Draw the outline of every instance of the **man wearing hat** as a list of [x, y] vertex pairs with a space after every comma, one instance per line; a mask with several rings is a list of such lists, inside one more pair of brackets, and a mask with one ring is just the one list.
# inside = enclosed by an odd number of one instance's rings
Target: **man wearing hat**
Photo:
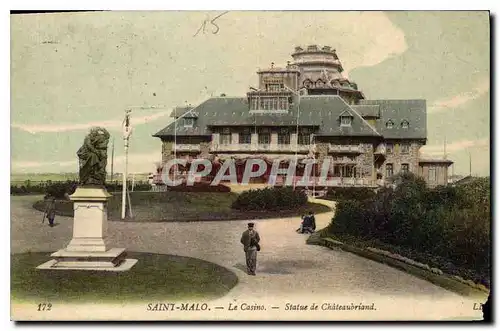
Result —
[[248, 230], [244, 231], [241, 238], [241, 242], [243, 245], [246, 256], [247, 272], [250, 275], [255, 275], [256, 270], [257, 258], [257, 252], [260, 251], [260, 247], [259, 243], [260, 241], [260, 237], [258, 233], [254, 228], [254, 223], [248, 223]]

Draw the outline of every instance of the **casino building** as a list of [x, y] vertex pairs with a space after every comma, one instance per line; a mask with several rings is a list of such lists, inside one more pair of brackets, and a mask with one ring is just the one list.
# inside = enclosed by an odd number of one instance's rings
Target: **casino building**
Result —
[[[303, 159], [316, 158], [319, 167], [313, 171], [319, 175], [323, 159], [330, 159], [329, 180], [340, 186], [361, 186], [374, 187], [384, 184], [386, 179], [399, 172], [413, 172], [423, 177], [430, 186], [446, 185], [448, 181], [448, 167], [454, 162], [444, 159], [424, 159], [420, 157], [420, 148], [427, 142], [426, 117], [426, 101], [417, 99], [407, 100], [368, 100], [355, 83], [342, 76], [343, 68], [335, 49], [313, 45], [305, 48], [296, 47], [289, 62], [283, 68], [271, 64], [270, 68], [258, 71], [259, 83], [257, 88], [251, 88], [243, 97], [212, 97], [194, 107], [177, 107], [172, 114], [174, 121], [154, 135], [162, 141], [162, 163], [174, 158], [185, 158], [189, 161], [195, 158], [210, 158], [215, 166], [230, 158], [236, 160], [238, 177], [241, 178], [247, 159], [259, 157], [270, 163], [278, 159], [283, 167], [287, 167], [290, 161], [298, 160], [297, 175], [301, 177], [304, 167]], [[267, 181], [271, 167], [261, 178]]]

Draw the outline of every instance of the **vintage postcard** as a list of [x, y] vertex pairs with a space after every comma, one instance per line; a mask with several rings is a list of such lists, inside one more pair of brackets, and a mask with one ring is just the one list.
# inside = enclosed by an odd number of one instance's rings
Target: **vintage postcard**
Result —
[[483, 320], [491, 283], [490, 130], [490, 14], [486, 11], [439, 12], [315, 11], [112, 11], [102, 12], [11, 13], [11, 319], [16, 321], [185, 320], [320, 321]]

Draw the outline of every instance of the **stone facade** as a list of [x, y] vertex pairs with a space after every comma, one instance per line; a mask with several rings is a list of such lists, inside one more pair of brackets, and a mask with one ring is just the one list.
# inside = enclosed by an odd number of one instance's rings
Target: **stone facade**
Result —
[[[419, 168], [419, 152], [422, 145], [421, 143], [416, 142], [408, 140], [388, 140], [386, 143], [386, 149], [385, 160], [383, 163], [382, 168], [383, 172], [382, 172], [384, 179], [387, 175], [387, 171], [391, 164], [392, 165], [393, 173], [394, 174], [401, 172], [404, 164], [408, 164], [408, 171], [413, 173], [418, 174]], [[408, 149], [406, 153], [404, 145], [408, 145]], [[390, 152], [391, 148], [388, 146], [392, 146], [392, 152]]]
[[361, 177], [363, 178], [376, 179], [373, 177], [374, 169], [374, 158], [373, 154], [374, 152], [374, 148], [373, 144], [369, 143], [361, 143], [360, 146], [361, 150], [361, 154], [356, 158], [357, 165], [361, 172]]

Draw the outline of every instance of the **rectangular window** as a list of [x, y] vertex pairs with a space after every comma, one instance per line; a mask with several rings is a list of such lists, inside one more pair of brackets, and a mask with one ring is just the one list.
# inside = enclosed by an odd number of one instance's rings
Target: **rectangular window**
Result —
[[288, 99], [285, 97], [280, 97], [279, 100], [279, 109], [282, 110], [287, 110], [289, 108], [288, 103]]
[[239, 143], [242, 144], [250, 144], [251, 142], [251, 134], [249, 133], [240, 133], [239, 136]]
[[405, 163], [401, 164], [401, 172], [404, 173], [408, 173], [409, 171], [409, 165], [408, 163]]
[[353, 177], [354, 174], [353, 169], [354, 171], [354, 166], [352, 165], [348, 165], [344, 166], [344, 173], [342, 177]]
[[278, 144], [281, 145], [289, 145], [290, 143], [290, 135], [289, 133], [285, 133], [281, 132], [283, 133], [278, 133]]
[[264, 108], [265, 106], [265, 99], [263, 98], [259, 98], [259, 109], [266, 109]]
[[429, 168], [428, 173], [428, 178], [429, 182], [437, 182], [437, 176], [436, 169], [434, 168]]
[[341, 170], [342, 166], [340, 165], [334, 165], [333, 177], [341, 177]]
[[220, 144], [231, 144], [231, 139], [232, 135], [229, 133], [223, 133], [219, 136], [220, 138], [219, 140]]
[[255, 98], [252, 98], [251, 107], [252, 110], [257, 110], [258, 108], [258, 101], [259, 101], [257, 97], [253, 97]]
[[393, 176], [393, 164], [389, 163], [387, 164], [386, 165], [386, 177], [390, 177]]
[[268, 133], [260, 133], [258, 136], [258, 144], [270, 144], [270, 134]]
[[272, 101], [273, 101], [272, 104], [272, 108], [273, 110], [277, 110], [278, 108], [278, 98], [273, 98]]
[[408, 144], [402, 144], [400, 145], [401, 147], [401, 154], [409, 154], [410, 152], [410, 145]]
[[184, 127], [193, 127], [194, 121], [194, 119], [192, 118], [184, 118]]
[[301, 145], [310, 145], [310, 136], [312, 135], [305, 133], [299, 133], [298, 138], [298, 144]]
[[394, 150], [394, 147], [392, 143], [387, 143], [386, 146], [386, 153], [389, 154], [393, 154]]
[[267, 88], [267, 90], [272, 91], [279, 91], [280, 89], [280, 84], [266, 84]]

